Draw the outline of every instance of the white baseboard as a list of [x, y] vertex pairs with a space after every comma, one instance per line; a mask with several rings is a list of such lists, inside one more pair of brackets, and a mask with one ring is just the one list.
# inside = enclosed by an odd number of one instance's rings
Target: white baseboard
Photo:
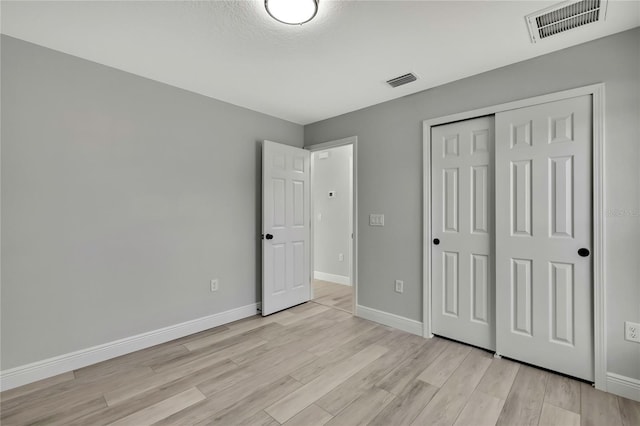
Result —
[[332, 274], [327, 273], [318, 271], [314, 271], [314, 279], [322, 280], [344, 285], [351, 286], [350, 277]]
[[640, 380], [635, 379], [608, 372], [607, 375], [607, 392], [640, 402]]
[[423, 335], [423, 323], [404, 317], [367, 307], [360, 305], [356, 305], [356, 316], [401, 330], [421, 336]]
[[252, 304], [155, 330], [107, 343], [10, 369], [0, 372], [0, 392], [20, 386], [100, 362], [176, 339], [241, 319], [252, 316], [257, 314], [257, 304]]

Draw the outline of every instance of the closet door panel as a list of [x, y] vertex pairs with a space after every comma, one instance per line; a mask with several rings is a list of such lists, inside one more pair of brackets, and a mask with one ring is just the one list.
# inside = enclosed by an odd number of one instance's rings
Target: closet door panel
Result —
[[592, 179], [591, 171], [592, 143], [591, 96], [575, 98], [498, 113], [495, 117], [496, 146], [495, 151], [496, 231], [496, 336], [497, 352], [509, 357], [587, 380], [594, 379], [591, 257], [578, 255], [579, 248], [591, 249], [592, 209], [591, 201]]
[[475, 119], [434, 127], [432, 131], [432, 236], [440, 241], [432, 247], [432, 333], [489, 349], [495, 349], [494, 290], [492, 244], [494, 222], [493, 201], [493, 175], [492, 162], [494, 139], [494, 126], [493, 117], [483, 117]]

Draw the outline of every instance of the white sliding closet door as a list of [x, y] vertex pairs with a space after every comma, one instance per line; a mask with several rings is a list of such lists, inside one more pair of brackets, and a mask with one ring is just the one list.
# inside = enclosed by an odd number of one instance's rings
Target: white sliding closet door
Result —
[[591, 252], [592, 230], [592, 179], [591, 172], [592, 132], [590, 95], [498, 113], [495, 117], [496, 147], [495, 164], [496, 184], [496, 296], [497, 352], [506, 356], [590, 381], [594, 380]]
[[494, 138], [494, 117], [482, 117], [432, 128], [432, 249], [432, 329], [433, 333], [489, 349], [495, 350], [494, 291], [492, 245], [493, 225], [493, 174], [492, 165]]

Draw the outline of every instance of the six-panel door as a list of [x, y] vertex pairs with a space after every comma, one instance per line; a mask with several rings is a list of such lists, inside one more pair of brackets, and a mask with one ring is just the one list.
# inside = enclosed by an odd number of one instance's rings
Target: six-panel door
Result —
[[492, 165], [494, 138], [494, 117], [482, 117], [432, 128], [432, 235], [434, 239], [432, 251], [432, 332], [441, 335], [488, 349], [495, 349], [494, 290], [492, 246], [493, 232], [493, 174]]
[[310, 236], [310, 195], [309, 190], [310, 178], [310, 156], [309, 151], [273, 142], [265, 141], [263, 145], [263, 250], [262, 315], [267, 315], [310, 300], [309, 248]]
[[495, 118], [496, 144], [495, 166], [496, 174], [496, 299], [497, 351], [503, 355], [590, 381], [594, 380], [593, 349], [592, 284], [590, 256], [582, 257], [579, 249], [591, 250], [592, 209], [591, 200], [592, 179], [591, 174], [591, 96], [575, 98], [498, 113]]

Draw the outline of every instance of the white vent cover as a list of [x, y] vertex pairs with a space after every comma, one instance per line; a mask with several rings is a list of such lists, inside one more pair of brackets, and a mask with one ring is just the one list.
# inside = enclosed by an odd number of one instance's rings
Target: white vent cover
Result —
[[387, 80], [387, 83], [392, 87], [397, 87], [417, 80], [417, 78], [413, 73], [409, 73], [398, 77]]
[[607, 0], [569, 0], [531, 14], [525, 17], [529, 30], [531, 41], [534, 43], [543, 39], [587, 24], [604, 20], [606, 15]]

